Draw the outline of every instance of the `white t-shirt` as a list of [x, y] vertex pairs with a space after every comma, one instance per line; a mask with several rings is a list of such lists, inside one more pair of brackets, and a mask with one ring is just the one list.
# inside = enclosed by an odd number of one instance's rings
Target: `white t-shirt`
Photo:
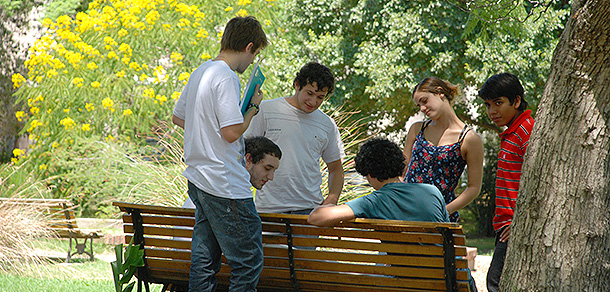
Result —
[[224, 61], [210, 61], [204, 63], [192, 73], [172, 113], [177, 117], [185, 120], [184, 143], [184, 156], [187, 169], [182, 173], [188, 180], [200, 189], [214, 196], [232, 199], [240, 199], [253, 198], [250, 189], [249, 174], [245, 168], [244, 157], [245, 153], [243, 137], [232, 143], [227, 142], [221, 135], [221, 128], [232, 125], [243, 123], [243, 117], [239, 108], [240, 94], [241, 90], [239, 78]]
[[338, 129], [333, 119], [318, 109], [308, 114], [289, 104], [285, 97], [272, 100], [261, 102], [260, 111], [254, 118], [244, 136], [248, 137], [257, 136], [265, 136], [277, 144], [282, 152], [280, 166], [276, 171], [273, 180], [266, 183], [262, 190], [257, 190], [255, 196], [255, 203], [258, 211], [267, 213], [276, 212], [284, 212], [314, 208], [322, 203], [323, 199], [320, 187], [322, 180], [319, 163], [320, 157], [327, 163], [337, 161], [345, 156], [343, 146]]

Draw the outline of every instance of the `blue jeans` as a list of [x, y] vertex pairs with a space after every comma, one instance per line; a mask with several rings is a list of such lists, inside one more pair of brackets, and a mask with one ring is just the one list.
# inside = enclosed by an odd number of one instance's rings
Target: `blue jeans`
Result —
[[217, 280], [215, 274], [221, 269], [221, 254], [224, 254], [231, 268], [231, 275], [229, 287], [229, 291], [256, 291], [256, 286], [263, 267], [262, 238], [262, 227], [260, 218], [255, 208], [253, 199], [244, 199], [236, 200], [217, 197], [204, 192], [189, 182], [188, 187], [188, 193], [196, 208], [195, 216], [196, 220], [193, 232], [191, 251], [191, 267], [189, 285], [189, 291], [215, 291], [217, 287]]
[[499, 239], [502, 232], [506, 227], [504, 227], [497, 231], [496, 234], [495, 247], [492, 259], [490, 266], [488, 270], [487, 279], [487, 288], [489, 292], [497, 292], [499, 288], [499, 284], [502, 273], [503, 268], [507, 250], [508, 242], [500, 242]]

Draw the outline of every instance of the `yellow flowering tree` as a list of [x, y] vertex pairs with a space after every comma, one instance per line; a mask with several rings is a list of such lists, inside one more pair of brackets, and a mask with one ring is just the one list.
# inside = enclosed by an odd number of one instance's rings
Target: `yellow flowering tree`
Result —
[[[36, 165], [45, 165], [41, 169], [53, 168], [49, 162], [54, 149], [69, 149], [75, 137], [97, 137], [102, 140], [131, 142], [144, 141], [136, 138], [151, 134], [151, 127], [170, 120], [172, 109], [191, 73], [203, 62], [218, 54], [222, 32], [227, 21], [237, 15], [253, 15], [260, 20], [271, 40], [280, 32], [280, 18], [275, 0], [250, 1], [246, 0], [224, 1], [204, 0], [185, 2], [177, 0], [95, 0], [89, 4], [89, 9], [72, 17], [64, 15], [53, 21], [47, 18], [42, 21], [45, 31], [30, 49], [26, 65], [27, 76], [16, 73], [12, 76], [13, 85], [17, 89], [17, 101], [28, 105], [15, 113], [16, 118], [27, 124], [24, 128], [33, 143], [27, 158], [37, 160]], [[267, 76], [272, 83], [275, 77]], [[20, 153], [17, 157], [27, 157]]]

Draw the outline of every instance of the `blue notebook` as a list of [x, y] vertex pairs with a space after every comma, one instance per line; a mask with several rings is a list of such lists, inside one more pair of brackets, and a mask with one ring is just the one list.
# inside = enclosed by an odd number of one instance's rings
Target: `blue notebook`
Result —
[[241, 109], [242, 115], [245, 114], [247, 107], [249, 104], [251, 99], [254, 94], [255, 89], [257, 85], [260, 85], [261, 87], [265, 80], [265, 77], [261, 70], [259, 65], [262, 58], [254, 65], [251, 75], [244, 91], [243, 97], [241, 101]]

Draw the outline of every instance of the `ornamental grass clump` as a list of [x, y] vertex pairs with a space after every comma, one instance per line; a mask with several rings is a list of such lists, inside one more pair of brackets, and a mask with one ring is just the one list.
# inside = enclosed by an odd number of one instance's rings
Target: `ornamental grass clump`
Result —
[[39, 238], [50, 237], [53, 235], [41, 213], [24, 205], [7, 202], [0, 202], [0, 271], [21, 274], [27, 270], [30, 274], [34, 268], [39, 274], [44, 267], [45, 259], [35, 254], [35, 250], [32, 246], [32, 242]]

